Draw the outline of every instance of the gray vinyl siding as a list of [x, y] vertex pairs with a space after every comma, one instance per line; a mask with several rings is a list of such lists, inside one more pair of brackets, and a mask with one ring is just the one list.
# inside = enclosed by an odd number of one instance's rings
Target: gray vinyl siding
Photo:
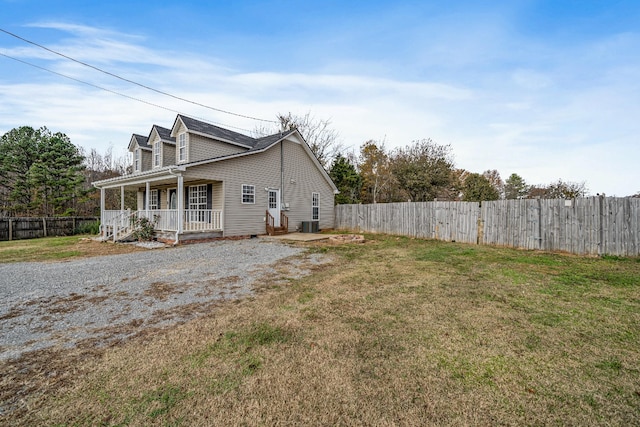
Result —
[[189, 133], [187, 137], [188, 157], [188, 161], [191, 162], [209, 159], [243, 152], [248, 150], [245, 148], [208, 138], [198, 135]]
[[151, 169], [152, 167], [152, 155], [151, 151], [145, 150], [141, 150], [141, 171], [147, 171]]
[[[285, 152], [284, 179], [285, 186], [284, 197], [284, 202], [290, 204], [290, 210], [285, 213], [289, 218], [289, 230], [293, 231], [301, 226], [301, 221], [312, 221], [312, 192], [319, 193], [320, 198], [319, 221], [320, 229], [329, 229], [334, 227], [334, 197], [333, 190], [302, 146], [291, 141], [284, 141]], [[296, 183], [291, 184], [292, 180]]]
[[[279, 150], [267, 150], [267, 152], [208, 164], [187, 169], [186, 175], [187, 179], [197, 178], [224, 181], [224, 223], [223, 227], [225, 236], [236, 236], [265, 234], [265, 215], [267, 207], [267, 193], [264, 189], [269, 187], [276, 188], [280, 187], [279, 166]], [[242, 184], [254, 185], [256, 191], [254, 204], [241, 204]]]
[[[281, 188], [280, 170], [281, 152], [281, 144], [276, 144], [265, 152], [189, 168], [185, 174], [185, 180], [204, 179], [218, 181], [223, 181], [224, 207], [224, 236], [234, 236], [260, 234], [265, 234], [265, 215], [267, 208], [267, 193], [264, 188]], [[289, 230], [294, 231], [301, 225], [301, 221], [310, 221], [312, 217], [312, 192], [320, 193], [320, 229], [333, 228], [333, 190], [302, 146], [290, 141], [283, 141], [284, 165], [284, 185], [281, 192], [284, 203], [289, 203], [290, 210], [285, 212], [289, 219]], [[255, 204], [241, 204], [242, 184], [255, 185]]]
[[222, 210], [224, 205], [224, 198], [223, 183], [219, 181], [215, 181], [217, 182], [213, 182], [212, 191], [213, 196], [212, 205], [212, 209], [217, 210]]
[[161, 158], [162, 166], [170, 166], [176, 164], [176, 146], [172, 144], [164, 143], [162, 145], [162, 151]]

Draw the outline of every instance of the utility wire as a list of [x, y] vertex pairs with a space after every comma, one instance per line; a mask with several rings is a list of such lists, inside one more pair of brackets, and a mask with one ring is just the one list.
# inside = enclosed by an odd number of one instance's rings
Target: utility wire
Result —
[[[202, 120], [208, 121], [209, 120], [199, 117], [194, 117], [188, 114], [157, 104], [137, 98], [115, 91], [63, 74], [28, 62], [11, 56], [4, 53], [0, 52], [0, 56], [2, 56], [35, 68], [84, 84], [98, 89], [139, 102], [155, 107], [168, 111]], [[234, 128], [248, 133], [252, 132], [246, 129], [234, 126], [214, 122], [213, 124], [222, 126], [228, 128]]]
[[0, 28], [0, 32], [2, 32], [32, 45], [36, 46], [49, 52], [90, 68], [110, 76], [160, 94], [185, 102], [189, 103], [218, 112], [248, 119], [265, 122], [278, 123], [273, 120], [263, 119], [245, 115], [213, 107], [177, 96], [151, 87], [134, 81], [120, 76], [87, 63], [81, 61], [51, 49], [22, 37], [6, 30]]

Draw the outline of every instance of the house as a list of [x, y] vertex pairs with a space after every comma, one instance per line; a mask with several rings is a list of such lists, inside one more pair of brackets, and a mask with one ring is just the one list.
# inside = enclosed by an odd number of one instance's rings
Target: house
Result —
[[[156, 235], [159, 239], [176, 242], [187, 240], [283, 233], [309, 228], [334, 228], [334, 196], [338, 190], [299, 132], [296, 129], [260, 138], [254, 138], [179, 114], [170, 129], [154, 125], [148, 136], [132, 134], [128, 149], [133, 155], [133, 173], [92, 183], [101, 190], [101, 220], [103, 237], [117, 240], [131, 232], [134, 218], [145, 217], [155, 222]], [[105, 210], [105, 193], [106, 189], [121, 189], [121, 210]], [[124, 190], [137, 190], [137, 211], [131, 212], [124, 209]]]

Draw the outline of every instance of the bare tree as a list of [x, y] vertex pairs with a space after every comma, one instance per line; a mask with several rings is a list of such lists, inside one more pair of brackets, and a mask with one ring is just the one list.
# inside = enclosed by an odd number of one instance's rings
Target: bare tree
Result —
[[493, 170], [486, 170], [481, 174], [488, 180], [498, 193], [499, 198], [504, 198], [505, 190], [505, 185], [501, 177], [499, 172], [495, 169]]
[[561, 179], [557, 179], [559, 180], [548, 185], [539, 185], [530, 187], [527, 197], [530, 198], [557, 199], [569, 199], [583, 197], [587, 196], [588, 190], [585, 182], [566, 182]]
[[316, 119], [308, 112], [303, 116], [297, 116], [290, 113], [285, 114], [278, 114], [277, 118], [280, 123], [280, 131], [288, 131], [293, 129], [297, 129], [303, 137], [318, 160], [326, 170], [329, 164], [340, 152], [344, 151], [342, 143], [339, 140], [339, 134], [336, 130], [331, 128], [331, 121], [328, 119]]

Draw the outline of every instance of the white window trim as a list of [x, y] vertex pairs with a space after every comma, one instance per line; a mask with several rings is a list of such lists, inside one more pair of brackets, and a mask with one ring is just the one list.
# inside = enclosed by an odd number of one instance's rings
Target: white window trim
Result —
[[[178, 162], [180, 163], [187, 162], [188, 160], [188, 140], [187, 133], [183, 132], [178, 135], [177, 154]], [[181, 149], [183, 149], [183, 156], [181, 156]]]
[[149, 204], [149, 210], [158, 210], [159, 208], [159, 190], [155, 189], [151, 190], [150, 189]]
[[[254, 185], [244, 184], [242, 184], [241, 197], [241, 203], [244, 204], [255, 204], [256, 194]], [[251, 196], [252, 200], [253, 201], [246, 201], [245, 203], [245, 195], [247, 196]], [[251, 189], [251, 192], [246, 192], [245, 194], [245, 189]]]
[[140, 172], [141, 168], [140, 167], [141, 155], [141, 151], [139, 148], [134, 151], [134, 172]]
[[153, 167], [160, 167], [162, 164], [162, 148], [161, 146], [162, 142], [160, 141], [156, 141], [153, 145]]
[[207, 210], [207, 184], [188, 186], [188, 210]]
[[210, 214], [207, 214], [207, 205], [208, 199], [207, 188], [207, 184], [201, 184], [188, 187], [188, 222], [210, 222], [211, 218]]
[[320, 207], [320, 197], [319, 193], [315, 192], [312, 192], [312, 221], [319, 221]]

